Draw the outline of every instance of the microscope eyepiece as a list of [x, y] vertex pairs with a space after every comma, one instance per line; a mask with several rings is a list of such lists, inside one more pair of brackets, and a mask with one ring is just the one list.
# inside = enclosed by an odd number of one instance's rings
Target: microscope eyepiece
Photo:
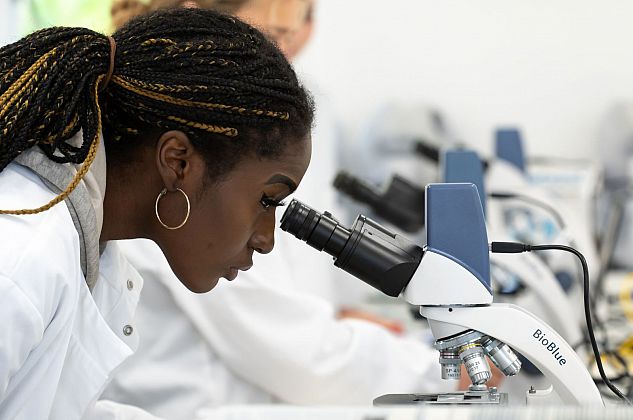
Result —
[[306, 241], [318, 220], [320, 216], [316, 211], [298, 201], [293, 200], [289, 205], [282, 217], [281, 222], [281, 229], [292, 234], [300, 240]]
[[297, 238], [308, 243], [312, 247], [332, 255], [335, 259], [339, 258], [345, 244], [350, 238], [351, 232], [340, 225], [338, 221], [332, 217], [330, 213], [326, 212], [322, 214], [302, 203], [296, 200], [292, 200], [281, 219], [281, 229], [292, 234]]
[[377, 223], [361, 215], [357, 219], [352, 229], [345, 228], [328, 212], [321, 213], [296, 200], [292, 200], [281, 219], [281, 228], [319, 251], [324, 251], [335, 258], [335, 265], [388, 295], [396, 297], [404, 289], [415, 272], [421, 260], [423, 252], [422, 248], [391, 232]]

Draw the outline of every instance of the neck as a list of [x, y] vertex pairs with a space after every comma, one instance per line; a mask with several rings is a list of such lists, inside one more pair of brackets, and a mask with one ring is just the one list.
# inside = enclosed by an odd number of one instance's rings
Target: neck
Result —
[[[104, 210], [103, 225], [100, 237], [100, 242], [114, 240], [140, 238], [151, 238], [151, 224], [154, 213], [153, 205], [156, 196], [160, 191], [160, 187], [152, 188], [147, 185], [155, 185], [145, 177], [138, 177], [138, 173], [151, 173], [140, 168], [129, 170], [118, 168], [112, 168], [108, 161], [106, 192], [104, 202]], [[156, 189], [156, 194], [152, 193]]]

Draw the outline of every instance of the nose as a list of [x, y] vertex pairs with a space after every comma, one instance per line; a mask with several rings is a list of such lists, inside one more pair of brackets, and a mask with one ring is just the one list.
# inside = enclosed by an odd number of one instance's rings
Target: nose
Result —
[[275, 212], [271, 211], [262, 216], [249, 242], [249, 247], [261, 254], [268, 254], [274, 249]]

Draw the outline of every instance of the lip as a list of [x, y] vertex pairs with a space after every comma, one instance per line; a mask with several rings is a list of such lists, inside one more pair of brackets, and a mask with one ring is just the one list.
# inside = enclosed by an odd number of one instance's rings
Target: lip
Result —
[[240, 270], [241, 271], [245, 271], [249, 270], [252, 266], [252, 264], [240, 267], [230, 267], [228, 273], [226, 277], [227, 280], [232, 281], [238, 276]]
[[230, 268], [228, 274], [226, 275], [226, 279], [229, 281], [233, 281], [238, 275], [239, 271], [237, 268]]

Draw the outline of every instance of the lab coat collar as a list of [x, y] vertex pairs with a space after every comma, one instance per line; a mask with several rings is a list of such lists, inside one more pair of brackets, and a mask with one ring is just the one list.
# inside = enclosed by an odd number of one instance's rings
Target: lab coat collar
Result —
[[[106, 159], [102, 136], [101, 136], [96, 156], [89, 170], [82, 180], [65, 201], [69, 210], [80, 239], [80, 254], [82, 270], [86, 279], [89, 289], [93, 289], [98, 277], [100, 252], [99, 241], [103, 220], [103, 201], [105, 196], [106, 182]], [[34, 147], [19, 155], [15, 160], [15, 162], [32, 170], [54, 191], [59, 193], [67, 187], [81, 165], [55, 163], [46, 156], [41, 149]], [[82, 139], [82, 133], [80, 130], [75, 136], [68, 140], [69, 145], [80, 146]]]

